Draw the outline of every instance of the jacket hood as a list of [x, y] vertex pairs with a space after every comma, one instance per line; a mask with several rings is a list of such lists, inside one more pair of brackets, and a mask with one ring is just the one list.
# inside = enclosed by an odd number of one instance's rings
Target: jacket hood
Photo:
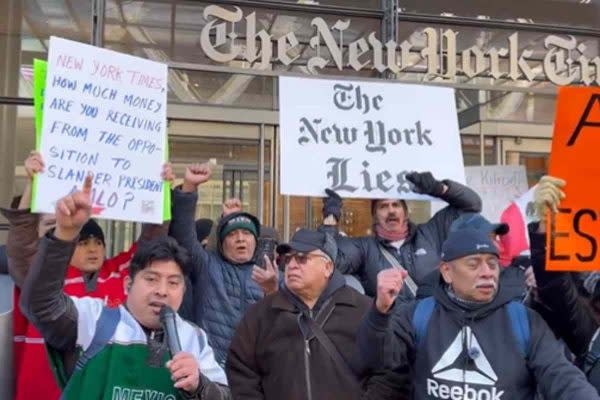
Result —
[[[217, 250], [220, 256], [224, 259], [226, 258], [223, 253], [222, 242], [220, 239], [222, 231], [229, 221], [237, 217], [241, 216], [246, 217], [251, 220], [254, 225], [256, 229], [257, 235], [257, 240], [260, 235], [260, 227], [261, 225], [258, 219], [253, 215], [249, 213], [245, 212], [234, 212], [220, 219], [217, 228], [216, 232], [217, 238]], [[254, 254], [251, 260], [253, 260]], [[228, 259], [227, 261], [231, 263]]]

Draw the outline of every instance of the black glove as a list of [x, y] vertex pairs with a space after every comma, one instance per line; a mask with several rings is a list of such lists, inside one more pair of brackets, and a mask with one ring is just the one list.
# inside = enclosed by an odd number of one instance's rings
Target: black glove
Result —
[[334, 191], [330, 189], [325, 189], [327, 197], [323, 198], [323, 210], [322, 208], [323, 218], [330, 216], [328, 215], [333, 215], [339, 222], [341, 215], [341, 210], [343, 205], [343, 201], [341, 197]]
[[413, 172], [406, 174], [406, 179], [414, 185], [414, 192], [422, 194], [430, 195], [436, 197], [440, 197], [444, 192], [444, 184], [441, 182], [436, 180], [430, 172]]

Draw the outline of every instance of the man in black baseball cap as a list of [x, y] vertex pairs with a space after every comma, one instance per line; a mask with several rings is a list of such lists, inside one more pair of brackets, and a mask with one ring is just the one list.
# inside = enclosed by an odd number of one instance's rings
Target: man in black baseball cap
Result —
[[[285, 266], [285, 288], [303, 301], [308, 308], [312, 309], [328, 286], [330, 286], [331, 280], [335, 270], [334, 266], [337, 254], [337, 246], [334, 239], [326, 233], [307, 229], [300, 229], [293, 236], [289, 243], [279, 245], [276, 250], [283, 258]], [[334, 286], [339, 286], [335, 283], [345, 284], [345, 280], [341, 274], [335, 274]]]
[[[298, 392], [316, 399], [333, 399], [358, 400], [362, 396], [361, 385], [369, 379], [371, 371], [361, 368], [356, 347], [356, 335], [362, 319], [372, 301], [346, 285], [343, 275], [333, 267], [338, 252], [334, 239], [325, 233], [307, 229], [300, 229], [294, 234], [289, 243], [279, 245], [276, 249], [285, 262], [285, 281], [279, 290], [269, 295], [248, 310], [239, 324], [231, 344], [226, 366], [226, 371], [233, 398], [241, 398], [252, 392], [252, 398], [271, 400], [299, 398]], [[368, 385], [371, 394], [380, 383], [376, 380]], [[303, 366], [309, 373], [298, 373], [299, 366]]]

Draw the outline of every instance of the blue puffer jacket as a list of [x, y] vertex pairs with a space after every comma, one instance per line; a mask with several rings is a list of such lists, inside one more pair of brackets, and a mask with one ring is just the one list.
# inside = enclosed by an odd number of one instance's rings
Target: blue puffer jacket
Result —
[[[170, 234], [191, 254], [191, 270], [190, 277], [191, 287], [187, 288], [185, 296], [192, 299], [189, 303], [193, 304], [192, 313], [188, 317], [207, 332], [209, 343], [215, 351], [215, 356], [218, 363], [224, 367], [230, 342], [234, 335], [236, 327], [249, 305], [255, 303], [263, 297], [263, 293], [259, 285], [251, 279], [253, 261], [243, 264], [234, 264], [225, 259], [222, 254], [220, 243], [217, 251], [209, 251], [204, 249], [197, 240], [194, 219], [195, 210], [198, 197], [196, 193], [186, 193], [176, 188], [173, 193], [173, 210]], [[226, 221], [240, 214], [236, 213], [222, 219], [217, 229], [217, 238]], [[259, 223], [253, 215], [245, 214], [254, 220], [259, 230]]]

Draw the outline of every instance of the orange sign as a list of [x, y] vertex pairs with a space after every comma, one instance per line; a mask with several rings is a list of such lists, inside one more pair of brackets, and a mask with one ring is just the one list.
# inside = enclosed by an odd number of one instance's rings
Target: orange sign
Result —
[[547, 245], [546, 266], [547, 270], [577, 271], [592, 270], [600, 270], [600, 88], [562, 87], [559, 91], [551, 152], [549, 174], [565, 180], [566, 184], [564, 190], [566, 197], [560, 204], [558, 213], [549, 216], [547, 222]]

